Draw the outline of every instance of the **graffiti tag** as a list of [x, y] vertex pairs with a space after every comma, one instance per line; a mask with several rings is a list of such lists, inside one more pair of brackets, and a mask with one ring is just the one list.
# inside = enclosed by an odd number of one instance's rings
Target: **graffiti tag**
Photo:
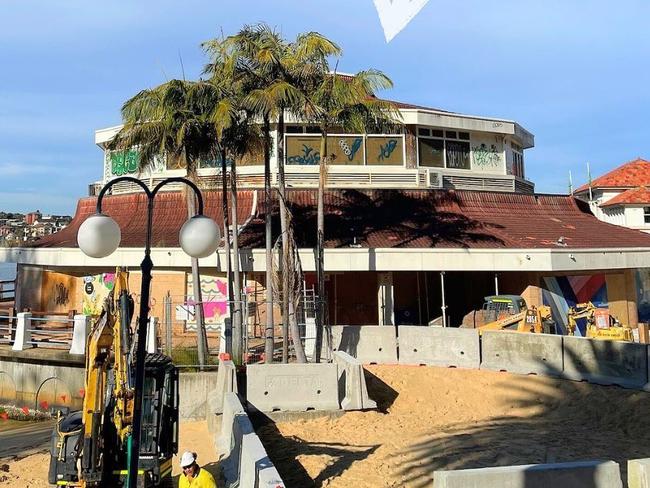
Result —
[[389, 158], [396, 148], [398, 143], [395, 139], [391, 139], [384, 145], [380, 145], [380, 153], [378, 157], [379, 162]]
[[69, 291], [62, 283], [58, 283], [55, 287], [54, 299], [56, 306], [63, 306], [68, 304], [69, 300]]
[[305, 165], [315, 165], [319, 164], [320, 160], [320, 153], [313, 148], [303, 143], [302, 151], [301, 155], [292, 156], [288, 158], [288, 164]]
[[472, 148], [474, 163], [479, 167], [485, 168], [486, 167], [497, 167], [501, 161], [501, 155], [496, 145], [492, 144], [489, 148], [486, 144], [482, 143], [480, 146], [476, 146]]
[[120, 176], [131, 173], [137, 172], [138, 168], [138, 154], [134, 151], [125, 151], [127, 152], [111, 153], [111, 166], [112, 174], [116, 176]]
[[353, 161], [356, 154], [360, 148], [362, 144], [362, 138], [355, 138], [350, 148], [349, 144], [343, 139], [339, 139], [339, 145], [347, 157], [349, 161]]

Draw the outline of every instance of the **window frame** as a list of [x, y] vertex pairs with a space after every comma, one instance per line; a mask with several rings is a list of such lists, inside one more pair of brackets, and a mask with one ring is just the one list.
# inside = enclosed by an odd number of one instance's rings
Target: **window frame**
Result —
[[[416, 151], [417, 165], [418, 168], [427, 168], [435, 170], [444, 169], [454, 171], [472, 171], [473, 169], [471, 138], [471, 132], [467, 131], [453, 130], [449, 130], [442, 128], [438, 128], [418, 126], [417, 131]], [[435, 140], [443, 141], [443, 166], [422, 166], [420, 163], [420, 139]], [[468, 144], [469, 168], [453, 168], [448, 166], [447, 157], [447, 143], [448, 139], [450, 142]], [[421, 130], [428, 130], [430, 135], [420, 135]], [[433, 135], [435, 131], [443, 134], [441, 136]], [[456, 137], [447, 137], [448, 133], [453, 133]], [[461, 134], [467, 134], [468, 138], [460, 138]]]

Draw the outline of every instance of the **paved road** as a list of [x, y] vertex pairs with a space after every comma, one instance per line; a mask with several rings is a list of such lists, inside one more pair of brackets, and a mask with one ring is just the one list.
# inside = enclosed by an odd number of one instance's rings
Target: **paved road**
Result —
[[54, 424], [54, 421], [45, 421], [41, 422], [31, 422], [24, 425], [12, 425], [4, 427], [0, 423], [0, 458], [13, 456], [37, 449], [47, 449]]

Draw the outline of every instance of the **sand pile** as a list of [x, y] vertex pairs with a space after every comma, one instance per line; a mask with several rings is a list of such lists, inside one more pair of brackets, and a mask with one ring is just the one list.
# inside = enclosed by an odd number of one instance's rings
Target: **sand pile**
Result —
[[615, 459], [624, 469], [627, 458], [650, 457], [647, 440], [650, 435], [649, 393], [531, 376], [519, 376], [483, 371], [445, 369], [424, 367], [369, 366], [367, 377], [370, 394], [377, 401], [382, 412], [354, 412], [335, 419], [324, 418], [306, 421], [285, 422], [263, 427], [259, 433], [270, 455], [288, 486], [295, 487], [323, 486], [332, 487], [431, 487], [433, 470], [593, 459]]
[[[0, 460], [0, 485], [24, 488], [51, 488], [47, 481], [49, 462], [49, 453], [43, 452], [20, 459], [15, 460]], [[207, 422], [203, 421], [195, 422], [182, 422], [180, 426], [179, 451], [192, 450], [198, 454], [198, 462], [216, 476], [216, 467], [217, 455], [214, 448], [213, 437], [208, 433]], [[177, 477], [180, 472], [177, 456], [174, 460], [174, 486], [178, 485]]]

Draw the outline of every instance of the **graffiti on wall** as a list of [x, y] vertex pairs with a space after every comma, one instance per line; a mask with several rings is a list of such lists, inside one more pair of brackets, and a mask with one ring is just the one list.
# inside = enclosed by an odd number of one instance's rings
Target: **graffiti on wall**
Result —
[[288, 164], [303, 165], [315, 165], [319, 164], [320, 160], [320, 153], [312, 147], [306, 144], [302, 144], [301, 153], [293, 155], [288, 157]]
[[112, 175], [119, 176], [135, 173], [138, 171], [139, 163], [139, 156], [136, 151], [128, 150], [130, 151], [113, 152], [110, 154], [111, 170]]
[[62, 283], [57, 283], [54, 288], [54, 301], [57, 306], [66, 306], [69, 302], [69, 291], [67, 287]]
[[102, 310], [104, 301], [114, 286], [115, 278], [115, 273], [105, 273], [97, 275], [83, 277], [84, 286], [83, 291], [83, 314], [91, 316], [99, 316]]
[[339, 139], [338, 143], [341, 149], [349, 161], [353, 161], [357, 153], [362, 145], [362, 138], [358, 137], [352, 140], [350, 145], [346, 139]]
[[480, 168], [494, 168], [499, 166], [501, 162], [501, 154], [496, 145], [492, 143], [489, 147], [486, 143], [482, 143], [472, 148], [472, 153], [474, 165]]
[[[543, 282], [543, 303], [551, 308], [553, 318], [564, 334], [566, 333], [567, 315], [569, 308], [579, 303], [591, 302], [598, 307], [608, 307], [606, 279], [605, 274], [596, 275], [549, 277], [544, 277]], [[579, 322], [575, 335], [584, 336], [586, 324]]]
[[[208, 276], [202, 275], [201, 280], [201, 291], [206, 329], [215, 331], [220, 330], [224, 324], [224, 320], [230, 315], [230, 308], [227, 278], [223, 277]], [[194, 288], [191, 274], [187, 274], [187, 300], [180, 311], [184, 313], [186, 322], [186, 328], [189, 330], [196, 330], [195, 313]], [[252, 289], [247, 286], [244, 291], [249, 294]], [[179, 306], [177, 308], [177, 319], [179, 319]]]

